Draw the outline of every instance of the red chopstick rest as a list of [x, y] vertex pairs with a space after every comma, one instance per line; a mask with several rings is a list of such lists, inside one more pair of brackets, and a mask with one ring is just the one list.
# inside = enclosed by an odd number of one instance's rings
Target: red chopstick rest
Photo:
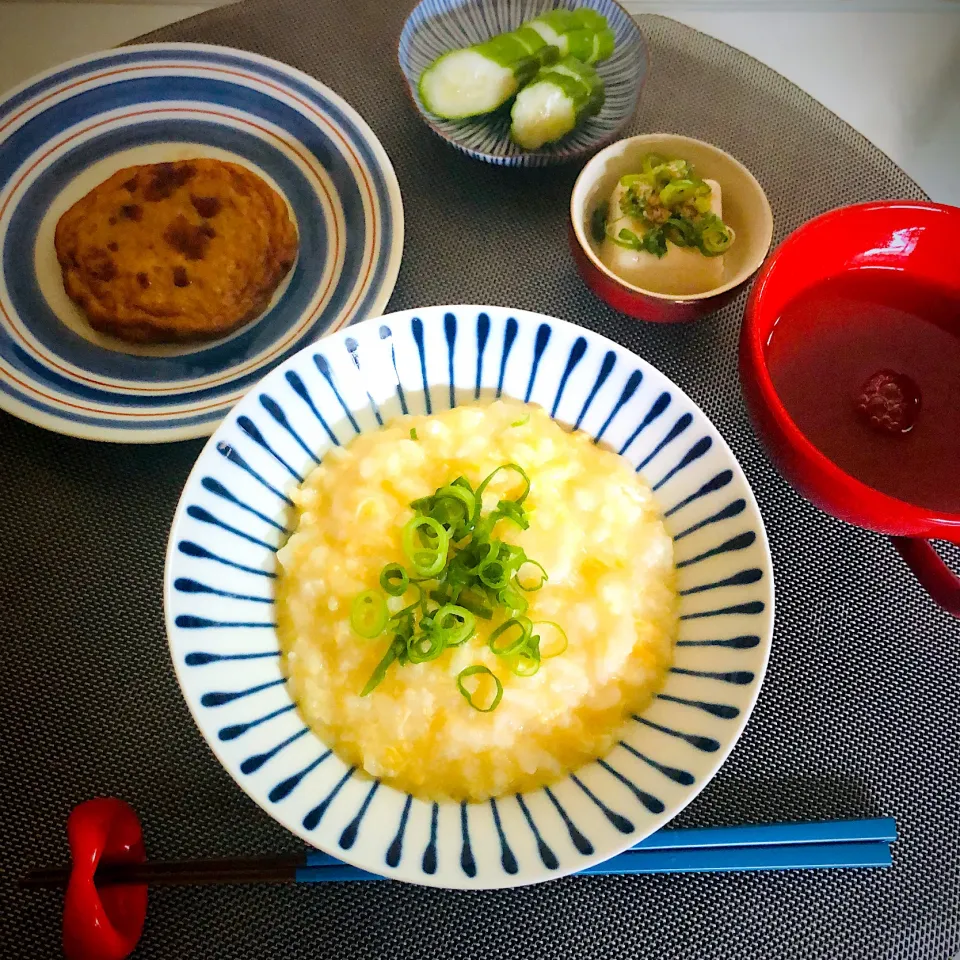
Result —
[[105, 863], [142, 863], [146, 859], [141, 826], [136, 814], [128, 804], [116, 798], [98, 798], [81, 803], [71, 813], [67, 822], [67, 833], [72, 862], [72, 869], [65, 896], [63, 918], [63, 951], [67, 960], [122, 960], [133, 951], [141, 935], [147, 909], [147, 885], [114, 885], [98, 890], [94, 882], [94, 875], [101, 860]]

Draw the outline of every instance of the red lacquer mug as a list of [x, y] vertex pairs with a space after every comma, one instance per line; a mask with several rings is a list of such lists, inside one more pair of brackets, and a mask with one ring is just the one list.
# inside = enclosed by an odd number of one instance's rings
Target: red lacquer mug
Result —
[[958, 301], [957, 332], [960, 337], [960, 257], [957, 253], [957, 238], [960, 234], [960, 208], [916, 201], [886, 201], [845, 207], [817, 217], [794, 232], [773, 253], [758, 276], [748, 301], [740, 342], [740, 370], [745, 399], [755, 427], [779, 470], [796, 489], [820, 508], [847, 522], [890, 535], [897, 550], [934, 600], [953, 615], [960, 617], [960, 579], [943, 561], [928, 540], [937, 538], [960, 545], [960, 514], [942, 513], [881, 493], [844, 471], [817, 449], [792, 420], [776, 392], [766, 362], [767, 343], [786, 306], [799, 295], [824, 279], [863, 268], [896, 271], [914, 281], [930, 284]]

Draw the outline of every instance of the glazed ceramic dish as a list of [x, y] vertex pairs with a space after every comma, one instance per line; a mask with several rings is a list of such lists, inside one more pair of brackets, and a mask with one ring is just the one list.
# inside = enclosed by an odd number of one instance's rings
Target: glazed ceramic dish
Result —
[[[773, 620], [773, 580], [765, 531], [754, 499], [734, 456], [707, 418], [677, 387], [638, 357], [596, 334], [549, 317], [495, 307], [430, 307], [367, 321], [302, 351], [274, 371], [235, 408], [206, 446], [188, 480], [172, 526], [165, 575], [166, 621], [174, 667], [195, 721], [214, 753], [243, 789], [274, 818], [309, 843], [370, 872], [425, 885], [484, 888], [521, 885], [567, 874], [608, 858], [664, 825], [700, 792], [732, 749], [755, 703], [767, 663]], [[563, 425], [575, 426], [624, 456], [652, 486], [676, 545], [681, 620], [675, 662], [659, 695], [632, 723], [615, 749], [549, 788], [479, 803], [429, 803], [406, 795], [347, 766], [306, 727], [289, 695], [281, 668], [273, 605], [278, 550], [288, 536], [290, 493], [326, 452], [404, 412], [435, 412], [499, 395], [538, 404]]]
[[[317, 337], [382, 310], [394, 286], [403, 246], [403, 218], [399, 187], [387, 155], [363, 120], [337, 95], [308, 76], [280, 63], [236, 50], [191, 44], [152, 44], [84, 57], [25, 83], [0, 104], [0, 408], [52, 430], [88, 438], [124, 442], [156, 442], [208, 435], [240, 396], [268, 370]], [[59, 217], [93, 187], [123, 167], [199, 156], [229, 160], [249, 167], [284, 196], [300, 234], [299, 259], [263, 315], [226, 338], [198, 345], [134, 346], [97, 334], [65, 292], [52, 238]]]
[[[570, 203], [569, 243], [578, 271], [592, 291], [613, 308], [635, 318], [666, 323], [690, 321], [717, 311], [737, 295], [761, 265], [769, 249], [773, 232], [772, 212], [764, 191], [753, 175], [735, 158], [709, 143], [674, 134], [650, 133], [617, 141], [593, 157], [582, 170], [574, 186]], [[621, 176], [639, 171], [642, 157], [652, 153], [671, 159], [683, 159], [691, 163], [699, 177], [717, 180], [722, 190], [723, 218], [735, 231], [736, 239], [724, 257], [724, 281], [716, 288], [695, 294], [673, 295], [651, 291], [626, 282], [601, 261], [598, 245], [591, 235], [591, 218], [598, 205], [607, 201]]]
[[[476, 158], [502, 166], [537, 167], [572, 160], [586, 155], [614, 139], [635, 113], [648, 68], [647, 48], [636, 21], [614, 0], [591, 0], [556, 2], [537, 0], [422, 0], [413, 10], [404, 25], [398, 46], [398, 59], [413, 103], [428, 127], [454, 147]], [[521, 24], [557, 7], [591, 7], [605, 16], [617, 42], [612, 56], [595, 66], [605, 84], [605, 102], [600, 112], [561, 140], [532, 151], [523, 150], [509, 138], [510, 118], [508, 106], [488, 116], [458, 121], [443, 120], [428, 113], [421, 100], [417, 85], [423, 70], [439, 56], [447, 51], [489, 40], [494, 35], [516, 29]]]
[[[878, 271], [883, 279], [894, 278], [912, 292], [930, 289], [960, 305], [960, 271], [948, 251], [960, 226], [960, 208], [916, 201], [884, 201], [849, 206], [825, 213], [797, 229], [775, 250], [759, 276], [748, 301], [740, 342], [740, 370], [744, 393], [752, 419], [771, 456], [785, 477], [808, 499], [842, 520], [894, 536], [895, 546], [936, 601], [955, 615], [960, 617], [960, 579], [945, 564], [926, 538], [938, 538], [960, 544], [960, 514], [912, 503], [877, 490], [840, 468], [813, 444], [792, 419], [776, 391], [766, 359], [772, 334], [789, 304], [819, 282], [864, 271]], [[917, 296], [916, 308], [923, 309], [923, 299]]]

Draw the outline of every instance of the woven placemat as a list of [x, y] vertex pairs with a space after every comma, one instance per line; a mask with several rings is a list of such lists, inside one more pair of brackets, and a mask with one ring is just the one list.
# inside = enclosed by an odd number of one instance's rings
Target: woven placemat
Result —
[[[770, 673], [745, 736], [714, 781], [677, 822], [684, 825], [892, 814], [901, 829], [892, 871], [572, 879], [506, 892], [457, 893], [393, 884], [156, 890], [137, 957], [148, 958], [458, 958], [514, 960], [585, 958], [878, 958], [950, 960], [960, 949], [960, 696], [960, 627], [927, 600], [885, 539], [835, 522], [801, 500], [774, 472], [748, 427], [734, 365], [743, 297], [714, 318], [690, 326], [664, 327], [629, 321], [596, 301], [580, 283], [567, 253], [564, 221], [576, 167], [521, 172], [493, 168], [461, 156], [430, 134], [411, 110], [394, 57], [404, 10], [381, 0], [251, 0], [165, 29], [149, 38], [227, 44], [275, 57], [313, 74], [345, 97], [371, 124], [396, 166], [406, 211], [406, 251], [391, 309], [450, 302], [486, 302], [542, 311], [605, 333], [652, 362], [692, 395], [727, 437], [753, 484], [769, 529], [777, 578], [778, 622]], [[170, 667], [162, 623], [161, 586], [164, 545], [178, 495], [200, 443], [131, 449], [62, 438], [0, 415], [0, 955], [35, 960], [58, 956], [60, 903], [56, 894], [19, 894], [13, 881], [28, 866], [66, 860], [63, 822], [74, 803], [101, 793], [123, 796], [141, 812], [151, 856], [258, 855], [300, 846], [237, 788], [212, 756], [188, 716]], [[632, 131], [670, 130], [715, 142], [744, 161], [770, 193], [779, 239], [804, 220], [836, 205], [875, 198], [923, 196], [918, 187], [863, 137], [778, 75], [743, 54], [665, 18], [643, 17], [653, 68]]]

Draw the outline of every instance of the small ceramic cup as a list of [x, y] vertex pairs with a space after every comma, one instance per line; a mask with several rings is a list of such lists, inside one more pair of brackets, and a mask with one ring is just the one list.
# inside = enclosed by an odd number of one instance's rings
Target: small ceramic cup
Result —
[[907, 282], [920, 281], [955, 299], [958, 306], [956, 331], [960, 334], [960, 272], [953, 252], [960, 229], [960, 208], [916, 201], [883, 201], [844, 207], [819, 216], [800, 227], [775, 250], [761, 272], [748, 300], [740, 341], [740, 375], [746, 403], [757, 432], [783, 476], [810, 501], [839, 519], [892, 536], [894, 545], [932, 598], [951, 614], [960, 617], [960, 578], [948, 568], [927, 538], [936, 538], [960, 544], [960, 515], [940, 512], [881, 493], [840, 468], [814, 445], [792, 419], [776, 391], [767, 364], [767, 348], [773, 329], [781, 320], [786, 305], [821, 280], [859, 270], [882, 270]]
[[[578, 271], [591, 290], [611, 307], [632, 317], [662, 323], [673, 323], [694, 320], [717, 311], [733, 298], [761, 265], [770, 247], [773, 229], [772, 211], [764, 191], [752, 173], [731, 155], [708, 143], [680, 135], [653, 132], [617, 141], [596, 154], [583, 168], [574, 186], [570, 204], [569, 243]], [[736, 239], [724, 257], [724, 278], [719, 286], [701, 293], [674, 295], [647, 290], [624, 281], [601, 262], [598, 245], [591, 235], [590, 225], [594, 209], [609, 198], [620, 177], [639, 170], [642, 158], [652, 152], [668, 158], [683, 158], [693, 165], [698, 176], [715, 180], [720, 184], [723, 220], [735, 230]]]

